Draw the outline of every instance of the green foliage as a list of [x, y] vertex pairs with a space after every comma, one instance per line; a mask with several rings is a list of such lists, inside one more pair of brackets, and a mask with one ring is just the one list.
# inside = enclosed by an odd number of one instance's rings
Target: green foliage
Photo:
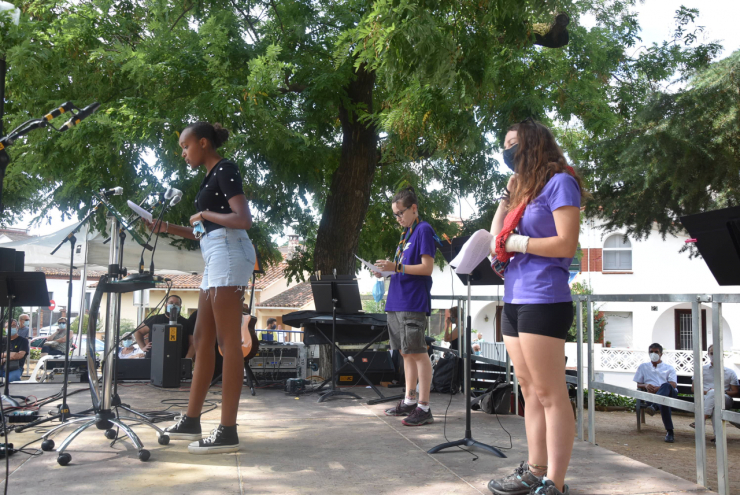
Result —
[[[72, 321], [69, 328], [76, 334], [78, 330], [79, 326], [79, 316]], [[86, 334], [88, 330], [89, 319], [89, 315], [85, 314], [83, 317], [83, 333]], [[97, 322], [96, 331], [100, 330], [102, 326], [102, 323], [99, 319]]]
[[[385, 308], [386, 300], [381, 298], [381, 301], [377, 302], [373, 299], [362, 299], [362, 308], [365, 313], [371, 313], [376, 314], [385, 312]], [[371, 295], [370, 293], [366, 295]]]
[[40, 359], [41, 355], [41, 349], [31, 349], [30, 352], [30, 359], [32, 360], [36, 360]]
[[[613, 406], [614, 407], [626, 407], [634, 410], [636, 406], [636, 399], [629, 397], [598, 390], [594, 390], [594, 395], [595, 405], [605, 407]], [[584, 400], [584, 404], [587, 404], [589, 390], [585, 389], [583, 390]]]
[[[559, 138], [575, 162], [588, 169], [595, 159], [591, 149], [623, 127], [656, 87], [679, 70], [686, 78], [713, 58], [716, 45], [696, 45], [692, 11], [681, 11], [678, 38], [634, 56], [639, 30], [630, 0], [441, 0], [318, 1], [258, 0], [245, 4], [215, 0], [189, 2], [128, 0], [75, 2], [23, 1], [21, 26], [3, 28], [0, 46], [8, 61], [6, 119], [13, 127], [70, 99], [79, 105], [100, 100], [102, 109], [80, 126], [60, 135], [48, 130], [34, 131], [10, 149], [12, 160], [5, 179], [6, 205], [0, 223], [10, 224], [28, 210], [38, 215], [38, 221], [51, 222], [50, 209], [60, 208], [64, 216], [85, 215], [94, 190], [124, 185], [127, 195], [112, 200], [123, 211], [126, 198], [141, 200], [149, 192], [161, 189], [157, 175], [185, 192], [182, 202], [169, 213], [166, 220], [186, 225], [204, 171], [190, 172], [180, 157], [177, 132], [195, 120], [219, 121], [234, 134], [221, 151], [239, 165], [256, 221], [250, 234], [268, 263], [282, 260], [271, 240], [288, 226], [305, 237], [307, 247], [289, 262], [288, 274], [299, 278], [312, 269], [319, 221], [332, 221], [343, 212], [324, 211], [327, 199], [338, 186], [331, 181], [342, 162], [352, 170], [354, 156], [343, 156], [359, 123], [372, 125], [379, 145], [371, 157], [369, 208], [357, 244], [351, 231], [343, 253], [350, 260], [355, 252], [369, 260], [390, 257], [401, 233], [390, 210], [390, 198], [401, 183], [413, 184], [419, 193], [421, 215], [441, 234], [456, 235], [459, 229], [445, 218], [464, 197], [473, 196], [480, 215], [465, 224], [462, 232], [488, 227], [507, 177], [499, 172], [492, 157], [509, 125], [533, 114], [548, 122], [581, 122], [580, 127], [560, 129]], [[569, 12], [570, 44], [561, 50], [533, 46], [533, 23], [552, 22], [554, 12]], [[353, 90], [359, 68], [372, 73], [371, 108]], [[589, 30], [579, 24], [582, 16], [593, 15], [597, 25]], [[359, 206], [364, 208], [367, 192], [356, 191]], [[182, 248], [193, 249], [193, 242], [180, 240]], [[99, 228], [105, 222], [102, 212], [95, 220]], [[343, 125], [342, 112], [351, 116]]]
[[137, 328], [134, 322], [130, 320], [126, 319], [121, 319], [120, 323], [119, 334], [120, 336], [133, 331]]
[[[600, 306], [594, 305], [593, 309], [594, 325], [594, 342], [601, 342], [606, 324], [606, 318], [604, 314], [599, 311]], [[574, 305], [578, 295], [588, 295], [593, 293], [593, 289], [584, 281], [571, 284], [571, 294], [573, 295]], [[588, 342], [588, 326], [587, 328], [588, 316], [587, 305], [584, 301], [582, 305], [582, 318], [583, 326], [582, 330], [584, 343]], [[577, 342], [577, 323], [578, 315], [575, 314], [573, 322], [566, 338], [566, 342]]]

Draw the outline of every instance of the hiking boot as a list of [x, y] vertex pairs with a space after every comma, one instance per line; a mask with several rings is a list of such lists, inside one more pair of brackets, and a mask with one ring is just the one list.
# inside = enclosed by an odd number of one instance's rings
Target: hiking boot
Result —
[[667, 443], [674, 443], [674, 434], [671, 432], [667, 432], [667, 433], [664, 440]]
[[385, 410], [385, 414], [388, 416], [407, 416], [414, 411], [417, 407], [416, 403], [409, 405], [405, 404], [404, 399], [401, 399], [395, 407]]
[[426, 424], [430, 424], [434, 422], [434, 420], [430, 409], [426, 412], [422, 409], [420, 407], [416, 407], [407, 417], [402, 420], [402, 423], [407, 426], [420, 426]]
[[535, 476], [529, 469], [529, 464], [524, 460], [517, 469], [512, 474], [500, 479], [491, 480], [488, 484], [489, 490], [495, 495], [525, 495], [529, 494], [532, 487], [538, 487], [542, 482], [541, 477]]
[[658, 411], [658, 409], [653, 405], [646, 407], [645, 410], [650, 416], [654, 416]]
[[555, 484], [550, 480], [545, 480], [537, 487], [533, 487], [529, 493], [531, 495], [569, 495], [569, 490], [568, 485], [564, 485], [564, 491], [562, 492], [556, 488]]
[[188, 451], [192, 454], [200, 455], [205, 454], [225, 453], [236, 452], [239, 450], [239, 441], [237, 433], [237, 426], [225, 427], [220, 425], [212, 431], [210, 437], [189, 444]]
[[182, 415], [176, 424], [166, 428], [164, 431], [164, 435], [169, 436], [170, 439], [177, 440], [200, 440], [203, 436], [199, 418], [192, 418], [185, 415]]

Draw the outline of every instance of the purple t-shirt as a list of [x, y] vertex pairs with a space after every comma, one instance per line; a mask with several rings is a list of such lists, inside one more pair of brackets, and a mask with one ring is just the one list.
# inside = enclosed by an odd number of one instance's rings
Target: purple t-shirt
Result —
[[[547, 304], [573, 301], [568, 283], [570, 265], [573, 258], [554, 258], [528, 254], [517, 253], [505, 270], [505, 291], [504, 302], [514, 304]], [[580, 207], [581, 196], [577, 181], [569, 173], [558, 173], [551, 178], [536, 198], [527, 206], [518, 226], [519, 233], [533, 238], [544, 238], [557, 236], [557, 232], [552, 212], [563, 206], [571, 206]]]
[[[397, 273], [391, 276], [385, 311], [388, 312], [420, 312], [428, 314], [431, 312], [431, 299], [432, 277]], [[422, 263], [422, 255], [428, 255], [434, 257], [436, 252], [435, 235], [433, 228], [427, 222], [420, 222], [413, 231], [404, 248], [401, 263], [405, 265], [417, 265]]]

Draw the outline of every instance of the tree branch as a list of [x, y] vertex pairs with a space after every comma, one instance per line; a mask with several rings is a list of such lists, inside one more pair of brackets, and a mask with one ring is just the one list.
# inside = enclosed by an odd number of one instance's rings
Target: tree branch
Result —
[[283, 35], [285, 36], [285, 30], [280, 16], [275, 3], [274, 0], [270, 0], [270, 4], [271, 4], [276, 14], [276, 16], [280, 24]]
[[173, 31], [175, 27], [188, 11], [189, 11], [193, 8], [194, 4], [193, 3], [187, 4], [187, 3], [183, 6], [186, 7], [180, 15], [175, 21], [171, 28], [170, 27], [170, 31]]
[[248, 15], [240, 8], [234, 0], [231, 0], [233, 7], [242, 15], [249, 26], [251, 30], [250, 36], [256, 44], [260, 42], [259, 36], [254, 26], [250, 20]]
[[284, 81], [286, 86], [283, 88], [277, 88], [281, 93], [286, 94], [290, 92], [298, 93], [299, 94], [303, 92], [308, 86], [303, 84], [295, 83], [290, 82], [288, 74], [286, 72]]

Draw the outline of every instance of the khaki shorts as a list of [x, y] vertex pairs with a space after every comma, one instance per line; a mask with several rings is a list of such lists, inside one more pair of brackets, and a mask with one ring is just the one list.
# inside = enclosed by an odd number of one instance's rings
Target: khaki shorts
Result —
[[400, 351], [403, 354], [408, 354], [427, 353], [427, 347], [425, 339], [425, 334], [427, 326], [427, 317], [425, 313], [417, 312], [387, 312], [387, 318], [391, 349]]

